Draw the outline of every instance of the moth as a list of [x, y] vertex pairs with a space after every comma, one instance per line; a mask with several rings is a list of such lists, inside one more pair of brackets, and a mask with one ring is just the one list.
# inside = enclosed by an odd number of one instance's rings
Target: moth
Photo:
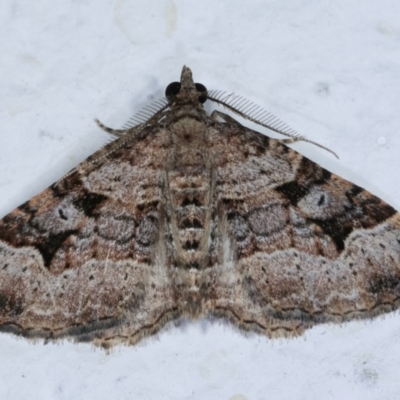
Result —
[[[209, 315], [228, 319], [242, 330], [258, 332], [272, 338], [297, 336], [316, 324], [372, 317], [398, 308], [400, 295], [400, 217], [394, 208], [362, 188], [335, 175], [288, 147], [289, 142], [303, 140], [259, 108], [241, 98], [207, 90], [202, 84], [194, 83], [190, 69], [183, 66], [180, 82], [173, 82], [166, 88], [166, 100], [150, 107], [124, 129], [116, 130], [98, 124], [116, 138], [48, 188], [0, 220], [0, 331], [44, 340], [71, 339], [79, 342], [86, 341], [106, 348], [121, 344], [131, 344], [158, 331], [169, 322], [183, 317], [195, 319]], [[217, 111], [208, 116], [202, 104], [208, 99], [243, 117], [291, 137], [284, 140], [273, 139], [244, 126], [227, 114]]]

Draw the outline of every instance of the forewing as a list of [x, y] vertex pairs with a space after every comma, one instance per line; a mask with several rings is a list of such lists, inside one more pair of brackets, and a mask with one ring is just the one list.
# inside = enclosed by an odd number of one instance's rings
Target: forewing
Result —
[[235, 124], [222, 124], [212, 141], [216, 173], [216, 194], [220, 249], [215, 284], [215, 314], [229, 317], [242, 328], [261, 331], [270, 336], [299, 334], [305, 329], [317, 323], [329, 321], [342, 321], [354, 318], [371, 317], [398, 307], [400, 295], [400, 218], [396, 210], [369, 192], [331, 173], [277, 141]]
[[107, 146], [74, 169], [68, 175], [9, 214], [0, 221], [0, 331], [10, 331], [30, 337], [72, 337], [79, 340], [91, 340], [104, 346], [121, 342], [132, 343], [144, 335], [157, 330], [176, 313], [168, 274], [165, 238], [165, 223], [162, 202], [163, 173], [167, 155], [168, 137], [163, 130], [143, 131], [138, 138], [121, 138]]

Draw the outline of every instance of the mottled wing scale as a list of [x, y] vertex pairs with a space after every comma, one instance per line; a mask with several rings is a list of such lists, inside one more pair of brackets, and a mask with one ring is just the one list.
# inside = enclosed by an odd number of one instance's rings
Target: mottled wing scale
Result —
[[[117, 344], [131, 344], [158, 331], [169, 321], [184, 316], [195, 319], [210, 314], [229, 319], [242, 329], [259, 332], [271, 337], [298, 335], [315, 324], [370, 317], [398, 308], [400, 295], [400, 216], [393, 208], [361, 188], [331, 173], [287, 147], [284, 143], [246, 128], [227, 115], [217, 112], [208, 117], [202, 105], [207, 98], [207, 90], [202, 84], [194, 84], [190, 69], [184, 66], [180, 82], [170, 84], [166, 92], [168, 104], [137, 126], [117, 131], [101, 126], [119, 138], [78, 166], [65, 177], [0, 220], [0, 331], [11, 332], [31, 338], [42, 337], [46, 339], [70, 338], [107, 347]], [[240, 107], [236, 109], [225, 100], [219, 102], [241, 115]]]
[[[317, 323], [346, 321], [350, 319], [371, 317], [398, 308], [400, 295], [400, 216], [392, 207], [365, 190], [329, 172], [281, 143], [231, 122], [225, 126], [224, 135], [220, 135], [214, 149], [219, 161], [217, 186], [221, 234], [226, 240], [224, 262], [218, 265], [218, 280], [215, 311], [218, 315], [228, 316], [242, 328], [264, 332], [269, 336], [295, 335]], [[232, 158], [232, 145], [236, 150]], [[231, 278], [240, 278], [240, 283]]]
[[170, 320], [177, 310], [167, 268], [165, 246], [154, 246], [165, 241], [162, 225], [163, 190], [166, 155], [169, 145], [162, 130], [144, 129], [139, 140], [125, 140], [117, 146], [113, 142], [73, 170], [65, 177], [5, 217], [0, 223], [0, 329], [31, 337], [57, 338], [70, 336], [108, 346], [118, 342], [134, 343], [142, 336], [156, 331], [160, 322]]

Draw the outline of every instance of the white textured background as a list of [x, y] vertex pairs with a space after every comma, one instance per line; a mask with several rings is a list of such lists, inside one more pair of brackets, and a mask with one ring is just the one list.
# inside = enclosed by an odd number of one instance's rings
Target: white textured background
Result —
[[[290, 0], [286, 1], [270, 0], [96, 0], [1, 0], [0, 5], [0, 136], [0, 218], [48, 186], [105, 143], [107, 136], [92, 122], [96, 116], [108, 125], [119, 127], [131, 116], [153, 100], [162, 97], [167, 84], [178, 79], [184, 63], [192, 68], [195, 80], [212, 89], [221, 89], [242, 95], [271, 111], [302, 134], [336, 151], [341, 159], [336, 161], [329, 153], [307, 144], [295, 144], [294, 148], [331, 170], [373, 192], [400, 210], [400, 4], [399, 0]], [[271, 340], [254, 334], [246, 337], [230, 325], [215, 321], [185, 322], [131, 348], [117, 348], [110, 355], [87, 344], [35, 344], [0, 333], [0, 400], [39, 399], [220, 399], [232, 400], [283, 399], [287, 400], [334, 399], [400, 399], [400, 314], [396, 313], [370, 322], [355, 322], [340, 326], [324, 325], [313, 329], [300, 338], [289, 340]]]

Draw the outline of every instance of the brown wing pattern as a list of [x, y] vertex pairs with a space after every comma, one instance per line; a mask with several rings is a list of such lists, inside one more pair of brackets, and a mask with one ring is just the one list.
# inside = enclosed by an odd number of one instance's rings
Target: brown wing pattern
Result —
[[238, 124], [226, 124], [223, 135], [214, 136], [215, 158], [218, 162], [217, 185], [218, 213], [221, 241], [225, 243], [217, 270], [215, 314], [227, 315], [242, 328], [260, 331], [272, 336], [300, 334], [303, 330], [317, 323], [331, 321], [343, 321], [353, 318], [369, 317], [398, 308], [400, 301], [400, 218], [396, 210], [372, 194], [326, 170], [277, 141], [245, 128]]
[[140, 140], [122, 138], [109, 145], [81, 164], [65, 177], [15, 210], [0, 221], [0, 331], [10, 331], [30, 337], [56, 338], [72, 336], [79, 340], [91, 340], [104, 346], [120, 342], [133, 343], [149, 331], [157, 331], [166, 321], [175, 317], [177, 312], [174, 302], [166, 262], [162, 198], [163, 172], [165, 168], [168, 135], [153, 130], [151, 135], [141, 134]]
[[[195, 319], [210, 313], [230, 319], [242, 329], [258, 331], [271, 337], [296, 335], [318, 323], [370, 317], [398, 308], [400, 303], [400, 216], [393, 208], [365, 190], [331, 173], [275, 140], [248, 129], [222, 113], [206, 114], [202, 104], [209, 94], [203, 85], [194, 83], [190, 69], [184, 66], [180, 82], [172, 82], [165, 91], [169, 101], [138, 127], [118, 131], [99, 125], [120, 138], [92, 156], [62, 179], [0, 220], [0, 330], [30, 337], [53, 339], [67, 337], [108, 347], [120, 343], [132, 344], [141, 338], [156, 332], [167, 322], [182, 315]], [[235, 108], [236, 100], [229, 104], [229, 97], [216, 94], [214, 100], [245, 117], [253, 119]]]

